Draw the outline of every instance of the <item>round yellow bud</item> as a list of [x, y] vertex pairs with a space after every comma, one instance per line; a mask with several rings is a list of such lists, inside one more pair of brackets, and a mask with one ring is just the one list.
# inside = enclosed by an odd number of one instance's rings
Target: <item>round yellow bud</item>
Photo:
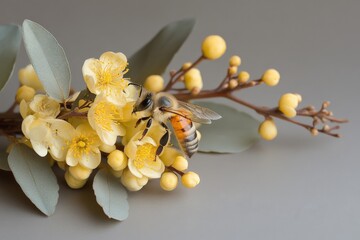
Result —
[[229, 67], [228, 71], [229, 75], [233, 75], [237, 73], [238, 69], [238, 67], [236, 66], [232, 66], [230, 67]]
[[266, 120], [260, 124], [258, 131], [261, 137], [266, 140], [273, 140], [277, 135], [277, 129], [275, 124], [273, 120]]
[[229, 88], [232, 89], [236, 88], [238, 85], [238, 81], [234, 79], [231, 79], [229, 82]]
[[205, 58], [212, 60], [218, 59], [219, 58], [225, 53], [226, 49], [226, 43], [224, 39], [220, 36], [216, 35], [210, 35], [203, 40], [202, 47], [202, 53]]
[[89, 169], [79, 164], [77, 165], [72, 167], [71, 165], [68, 170], [73, 177], [79, 180], [84, 180], [88, 179], [91, 173], [92, 173], [92, 169]]
[[188, 163], [187, 159], [182, 156], [177, 156], [175, 159], [174, 164], [173, 162], [172, 167], [176, 169], [176, 170], [183, 171], [187, 169], [188, 167]]
[[280, 77], [280, 75], [278, 71], [274, 69], [269, 69], [265, 71], [262, 77], [262, 81], [269, 86], [275, 86], [279, 83]]
[[66, 182], [70, 188], [74, 189], [78, 189], [83, 187], [85, 184], [87, 180], [79, 180], [77, 179], [73, 176], [72, 175], [69, 171], [66, 171], [65, 174], [65, 178]]
[[296, 109], [289, 106], [283, 105], [285, 106], [279, 106], [279, 109], [286, 117], [291, 118], [295, 117], [297, 114]]
[[22, 85], [26, 85], [26, 86], [34, 88], [36, 90], [43, 90], [43, 88], [42, 84], [39, 79], [32, 65], [30, 64], [24, 68], [20, 69], [18, 75], [19, 80]]
[[36, 93], [35, 89], [32, 88], [24, 85], [20, 87], [19, 87], [16, 94], [16, 102], [19, 103], [23, 100], [27, 101], [25, 102], [30, 102], [34, 97]]
[[181, 179], [184, 186], [188, 188], [193, 188], [199, 184], [200, 182], [200, 178], [198, 174], [194, 172], [188, 172], [184, 174]]
[[187, 62], [182, 65], [182, 69], [185, 70], [189, 68], [192, 64], [191, 62]]
[[193, 68], [191, 69], [185, 73], [184, 78], [184, 83], [186, 88], [190, 91], [192, 91], [192, 89], [196, 88], [199, 90], [201, 90], [203, 86], [202, 78], [201, 75], [200, 71], [196, 68]]
[[178, 178], [177, 175], [172, 172], [166, 172], [164, 173], [163, 173], [160, 179], [160, 185], [162, 189], [166, 191], [170, 191], [174, 190], [177, 186], [178, 182]]
[[238, 75], [238, 81], [239, 83], [243, 83], [247, 82], [250, 78], [250, 74], [249, 73], [245, 71], [241, 71]]
[[121, 183], [130, 191], [137, 191], [139, 190], [148, 183], [148, 178], [144, 176], [141, 178], [135, 177], [127, 167], [123, 172], [121, 178]]
[[159, 92], [163, 90], [164, 86], [164, 80], [162, 76], [158, 75], [151, 75], [147, 77], [145, 81], [144, 86], [147, 90], [154, 92]]
[[102, 152], [109, 153], [110, 153], [115, 150], [116, 150], [116, 146], [114, 145], [108, 145], [104, 143], [101, 143], [100, 147], [99, 148]]
[[113, 170], [118, 171], [122, 170], [126, 167], [128, 163], [128, 159], [124, 152], [123, 152], [119, 150], [114, 150], [108, 155], [108, 159], [107, 162]]
[[165, 147], [164, 150], [160, 156], [160, 158], [166, 167], [171, 166], [174, 162], [177, 156], [182, 156], [180, 151], [178, 149], [171, 147]]
[[313, 136], [317, 136], [319, 133], [317, 129], [316, 128], [312, 128], [310, 131], [312, 135]]
[[290, 93], [286, 93], [281, 96], [279, 100], [279, 106], [280, 108], [286, 106], [293, 108], [296, 108], [298, 105], [299, 101], [299, 97], [295, 94]]
[[122, 176], [123, 172], [123, 170], [117, 171], [116, 171], [112, 169], [110, 169], [110, 170], [114, 177], [119, 178]]
[[235, 55], [231, 57], [229, 61], [229, 65], [231, 66], [235, 66], [237, 67], [241, 65], [241, 58], [239, 56]]

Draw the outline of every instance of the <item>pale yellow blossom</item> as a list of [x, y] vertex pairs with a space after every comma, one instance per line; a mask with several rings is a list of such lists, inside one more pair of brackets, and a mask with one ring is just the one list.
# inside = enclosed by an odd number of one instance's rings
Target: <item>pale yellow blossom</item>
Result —
[[87, 124], [81, 124], [75, 129], [67, 134], [69, 139], [68, 144], [68, 150], [66, 156], [66, 163], [70, 166], [75, 166], [79, 164], [84, 167], [91, 169], [95, 169], [100, 164], [101, 160], [101, 154], [99, 148], [101, 142], [95, 131]]
[[33, 100], [30, 102], [29, 106], [36, 116], [42, 118], [48, 118], [46, 117], [55, 118], [60, 112], [60, 104], [55, 100], [50, 97], [49, 97], [45, 95], [39, 94], [34, 96]]
[[121, 53], [106, 52], [101, 55], [99, 59], [90, 58], [85, 61], [82, 70], [85, 81], [89, 90], [93, 93], [97, 95], [103, 93], [108, 97], [113, 99], [120, 99], [125, 97], [124, 92], [125, 89], [128, 85], [128, 80], [124, 79], [123, 76], [127, 71], [127, 59], [125, 55]]
[[131, 113], [134, 106], [130, 103], [120, 106], [115, 103], [110, 101], [102, 94], [97, 96], [93, 104], [89, 110], [88, 115], [88, 119], [91, 126], [96, 132], [100, 138], [102, 142], [108, 145], [114, 145], [118, 136], [125, 136], [125, 128], [122, 123], [122, 122], [130, 120], [132, 118]]
[[128, 158], [128, 165], [129, 169], [133, 175], [139, 178], [145, 176], [149, 178], [159, 178], [164, 171], [165, 170], [165, 166], [161, 159], [156, 155], [156, 151], [158, 147], [158, 145], [152, 137], [146, 136], [140, 140], [139, 139], [141, 136], [141, 132], [137, 132], [125, 147], [124, 151]]

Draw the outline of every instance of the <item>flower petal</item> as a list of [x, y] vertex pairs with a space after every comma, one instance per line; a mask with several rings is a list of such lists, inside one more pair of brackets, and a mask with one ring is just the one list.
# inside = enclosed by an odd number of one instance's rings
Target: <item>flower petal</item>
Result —
[[83, 154], [80, 159], [80, 164], [85, 167], [90, 169], [94, 169], [99, 166], [99, 165], [101, 161], [101, 154], [99, 150], [100, 149], [92, 149], [94, 150], [87, 154]]

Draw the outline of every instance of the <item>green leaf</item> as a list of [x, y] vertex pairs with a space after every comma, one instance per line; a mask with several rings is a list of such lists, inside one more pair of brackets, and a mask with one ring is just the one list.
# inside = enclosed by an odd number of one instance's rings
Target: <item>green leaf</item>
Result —
[[222, 104], [207, 102], [197, 102], [195, 103], [201, 106], [206, 107], [216, 112], [222, 116], [222, 118], [213, 122], [209, 125], [202, 125], [200, 129], [201, 139], [199, 146], [199, 151], [204, 152], [227, 153], [236, 153], [241, 152], [249, 148], [259, 140], [258, 131], [259, 121], [255, 119], [247, 113], [239, 111], [236, 109], [226, 105]]
[[11, 76], [13, 71], [18, 51], [20, 47], [21, 39], [21, 34], [20, 27], [16, 25], [1, 25], [0, 28], [0, 91], [1, 91]]
[[14, 146], [8, 157], [8, 162], [11, 169], [17, 182], [20, 186], [25, 194], [39, 210], [48, 216], [53, 214], [55, 210], [59, 194], [58, 195], [59, 187], [56, 178], [47, 159], [39, 156], [30, 148], [23, 144], [19, 144]]
[[100, 169], [97, 173], [94, 179], [93, 184], [93, 188], [96, 196], [96, 200], [103, 209], [104, 213], [109, 217], [120, 221], [125, 220], [128, 216], [129, 207], [127, 199], [127, 193], [126, 191], [118, 179], [113, 176], [110, 172], [105, 169]]
[[163, 73], [175, 54], [185, 41], [191, 32], [195, 23], [195, 19], [185, 19], [169, 24], [161, 29], [154, 38], [153, 38], [144, 46], [129, 58], [129, 66], [130, 70], [127, 75], [134, 83], [142, 84], [149, 75], [155, 74], [160, 75]]
[[8, 164], [8, 154], [4, 151], [6, 150], [4, 150], [0, 152], [0, 170], [9, 171], [10, 171], [10, 168]]
[[25, 20], [23, 23], [23, 31], [25, 48], [32, 64], [42, 83], [47, 94], [60, 102], [67, 98], [69, 96], [71, 79], [69, 64], [64, 51], [53, 35], [40, 25], [29, 20]]

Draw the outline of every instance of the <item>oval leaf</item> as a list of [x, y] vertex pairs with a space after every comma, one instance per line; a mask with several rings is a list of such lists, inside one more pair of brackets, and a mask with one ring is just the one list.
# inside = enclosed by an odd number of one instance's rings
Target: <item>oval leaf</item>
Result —
[[202, 137], [199, 146], [199, 151], [204, 152], [227, 153], [236, 153], [241, 152], [249, 148], [259, 140], [258, 131], [259, 121], [255, 119], [247, 113], [239, 111], [236, 109], [223, 104], [204, 102], [197, 102], [195, 103], [201, 106], [206, 107], [216, 112], [222, 116], [222, 118], [213, 122], [209, 125], [201, 125], [200, 132]]
[[4, 151], [6, 150], [0, 152], [0, 170], [9, 171], [10, 171], [10, 168], [8, 164], [8, 154]]
[[185, 41], [191, 32], [195, 23], [195, 19], [186, 19], [169, 24], [163, 28], [144, 46], [129, 58], [129, 66], [130, 70], [127, 75], [134, 83], [142, 84], [149, 75], [155, 74], [160, 75], [163, 73], [175, 54]]
[[0, 28], [0, 92], [5, 85], [12, 74], [18, 51], [20, 47], [21, 39], [21, 34], [20, 27], [16, 25], [2, 25]]
[[55, 210], [59, 194], [58, 195], [59, 187], [56, 178], [46, 158], [43, 158], [39, 156], [30, 148], [23, 144], [19, 144], [14, 146], [8, 157], [8, 161], [11, 171], [12, 171], [17, 182], [20, 186], [25, 194], [39, 210], [48, 216], [53, 214]]
[[126, 191], [120, 182], [119, 179], [115, 178], [112, 174], [105, 169], [100, 169], [96, 175], [93, 182], [93, 188], [96, 196], [96, 200], [103, 209], [104, 213], [109, 217], [120, 221], [125, 220], [128, 216], [129, 207], [127, 199], [127, 193]]
[[69, 64], [64, 51], [53, 35], [40, 25], [29, 20], [25, 20], [23, 23], [23, 31], [25, 48], [32, 64], [42, 83], [47, 94], [60, 102], [67, 98], [69, 95], [71, 79]]

